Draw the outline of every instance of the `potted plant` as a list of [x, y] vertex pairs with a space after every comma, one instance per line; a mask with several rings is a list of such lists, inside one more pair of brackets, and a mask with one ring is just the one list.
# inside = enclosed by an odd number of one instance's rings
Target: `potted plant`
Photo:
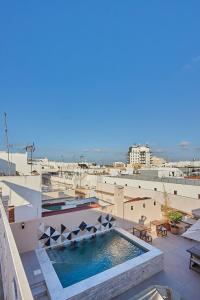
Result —
[[179, 234], [179, 227], [177, 225], [182, 219], [182, 214], [180, 212], [176, 211], [170, 211], [168, 215], [170, 223], [171, 231], [174, 234]]

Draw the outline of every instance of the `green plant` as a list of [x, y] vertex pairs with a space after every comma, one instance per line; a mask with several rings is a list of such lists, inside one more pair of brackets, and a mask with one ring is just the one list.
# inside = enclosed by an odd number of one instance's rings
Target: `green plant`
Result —
[[176, 211], [171, 211], [168, 213], [168, 217], [170, 221], [170, 222], [175, 223], [175, 224], [181, 221], [182, 219], [182, 214], [180, 212]]

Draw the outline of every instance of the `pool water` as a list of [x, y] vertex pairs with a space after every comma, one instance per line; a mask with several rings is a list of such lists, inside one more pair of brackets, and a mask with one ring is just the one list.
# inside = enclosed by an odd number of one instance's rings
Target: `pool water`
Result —
[[49, 257], [51, 261], [59, 279], [63, 287], [64, 288], [104, 271], [124, 262], [140, 255], [148, 251], [135, 244], [131, 241], [113, 230], [110, 231], [103, 234], [96, 235], [96, 238], [92, 239], [86, 239], [76, 243], [75, 245], [68, 245], [61, 248], [57, 247], [50, 249], [46, 250]]
[[58, 210], [62, 210], [62, 205], [51, 205], [47, 206], [42, 207], [47, 210], [58, 211]]

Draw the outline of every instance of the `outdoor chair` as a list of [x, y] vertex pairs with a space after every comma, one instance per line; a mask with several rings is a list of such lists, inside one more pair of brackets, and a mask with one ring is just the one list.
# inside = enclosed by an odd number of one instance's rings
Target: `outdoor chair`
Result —
[[145, 241], [145, 242], [152, 243], [152, 236], [146, 231], [141, 234], [141, 239]]
[[156, 233], [157, 231], [157, 236], [166, 237], [167, 235], [167, 229], [163, 226], [157, 226]]

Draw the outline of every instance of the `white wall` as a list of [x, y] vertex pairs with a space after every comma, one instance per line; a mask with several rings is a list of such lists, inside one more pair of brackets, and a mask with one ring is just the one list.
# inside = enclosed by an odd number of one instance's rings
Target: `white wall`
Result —
[[[108, 201], [108, 200], [113, 201], [113, 195], [108, 195], [114, 193], [115, 184], [110, 183], [113, 182], [120, 183], [120, 185], [124, 186], [124, 195], [131, 197], [150, 197], [154, 200], [158, 201], [159, 203], [163, 203], [164, 201], [163, 188], [162, 183], [146, 181], [133, 180], [129, 179], [113, 178], [108, 177], [103, 179], [108, 183], [99, 183], [96, 188], [109, 194], [105, 194], [98, 192], [96, 196]], [[179, 193], [181, 192], [190, 195], [195, 195], [199, 192], [200, 186], [191, 186], [185, 185], [185, 186], [177, 184], [176, 185], [172, 184], [165, 183], [164, 187], [168, 193], [168, 197], [170, 206], [178, 210], [191, 214], [192, 210], [200, 208], [200, 199], [190, 197], [175, 195], [172, 193], [175, 188]], [[154, 186], [158, 188], [158, 191], [154, 191], [153, 188]], [[140, 184], [142, 188], [138, 188], [138, 184]], [[144, 188], [145, 184], [150, 188]], [[136, 184], [137, 183], [136, 187], [130, 186]], [[189, 191], [186, 190], [188, 186]], [[125, 186], [126, 183], [129, 186]]]
[[[10, 162], [16, 165], [16, 171], [23, 175], [26, 175], [30, 173], [31, 171], [31, 166], [27, 164], [27, 153], [10, 153]], [[7, 152], [3, 151], [0, 151], [0, 159], [6, 160], [7, 162], [8, 156]]]
[[[157, 200], [157, 202], [152, 199], [148, 199], [146, 200], [134, 201], [125, 203], [124, 208], [124, 217], [126, 220], [133, 221], [137, 223], [141, 223], [148, 224], [152, 221], [155, 220], [159, 220], [162, 218], [161, 205]], [[131, 209], [133, 206], [133, 210]]]
[[176, 190], [179, 196], [183, 196], [198, 199], [198, 194], [200, 194], [200, 185], [196, 185], [180, 184], [163, 182], [146, 180], [137, 180], [125, 178], [110, 177], [106, 176], [102, 176], [101, 178], [101, 182], [105, 182], [106, 181], [107, 183], [114, 184], [116, 181], [116, 184], [125, 186], [127, 183], [127, 186], [132, 187], [138, 188], [140, 185], [141, 189], [153, 190], [154, 192], [154, 188], [157, 188], [157, 191], [163, 192], [165, 187], [166, 192], [170, 194], [174, 194], [174, 190]]
[[[21, 223], [14, 223], [10, 224], [19, 252], [22, 253], [36, 249], [38, 246], [38, 241], [39, 233], [38, 229], [39, 225], [43, 223], [48, 226], [51, 226], [56, 229], [60, 230], [61, 223], [71, 230], [77, 228], [83, 220], [88, 224], [94, 225], [98, 223], [97, 220], [100, 215], [113, 214], [112, 207], [111, 205], [103, 210], [101, 208], [97, 209], [89, 209], [62, 214], [45, 217], [25, 222], [25, 226], [23, 230], [21, 227]], [[117, 221], [117, 226], [128, 229], [133, 227], [133, 222], [126, 220], [121, 219], [116, 217]]]
[[8, 199], [8, 206], [15, 206], [15, 222], [24, 221], [36, 218], [41, 217], [41, 176], [39, 175], [37, 176], [16, 176], [0, 177], [0, 188], [2, 188], [2, 200], [4, 201], [5, 198]]
[[8, 163], [7, 159], [4, 159], [0, 158], [0, 173], [1, 175], [5, 175], [6, 176], [11, 175], [11, 176], [16, 174], [16, 166], [15, 164], [10, 162], [9, 166], [8, 168]]
[[[13, 153], [11, 152], [9, 156], [11, 169], [10, 175], [15, 175], [16, 170], [20, 175], [30, 175], [31, 173], [31, 164], [28, 164], [27, 161], [27, 153]], [[5, 172], [4, 173], [5, 175], [9, 175], [8, 170], [8, 163], [7, 165], [8, 156], [7, 152], [3, 151], [0, 151], [0, 173], [2, 168]], [[41, 174], [41, 166], [38, 164], [34, 165], [33, 163], [32, 167], [32, 171], [35, 170], [40, 174]]]
[[2, 277], [2, 281], [4, 293], [4, 298], [10, 300], [16, 300], [14, 299], [23, 300], [33, 300], [32, 294], [26, 277], [20, 257], [13, 236], [12, 232], [10, 228], [4, 208], [0, 200], [0, 260], [0, 264]]

